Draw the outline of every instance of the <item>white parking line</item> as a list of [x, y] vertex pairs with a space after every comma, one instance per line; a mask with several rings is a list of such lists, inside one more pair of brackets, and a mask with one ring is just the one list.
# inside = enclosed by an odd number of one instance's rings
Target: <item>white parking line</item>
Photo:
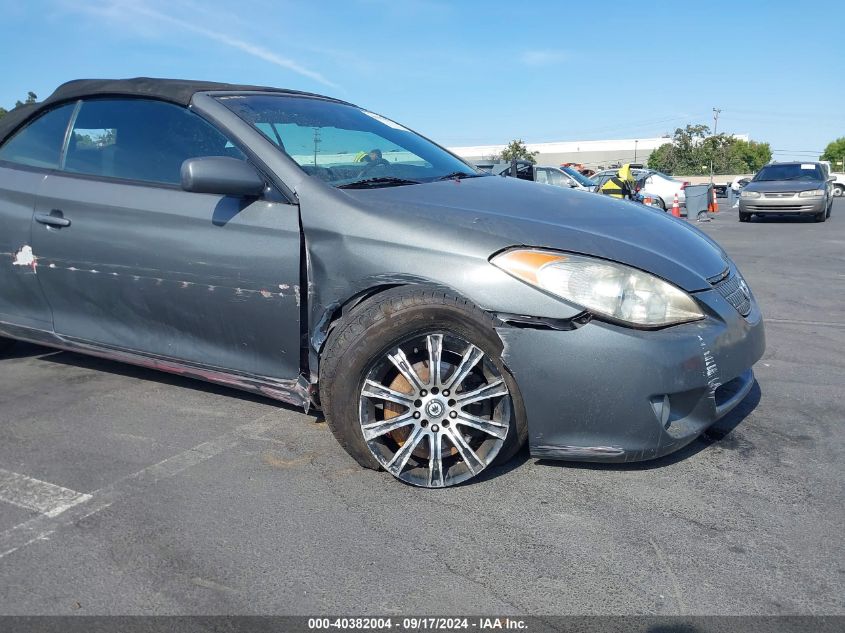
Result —
[[[138, 493], [162, 480], [172, 477], [194, 466], [212, 458], [235, 446], [244, 438], [257, 438], [263, 433], [277, 426], [276, 410], [178, 454], [126, 476], [88, 495], [78, 493], [29, 478], [25, 479], [84, 497], [65, 507], [60, 516], [45, 513], [0, 533], [0, 559], [32, 543], [48, 539], [58, 529], [78, 522], [107, 508], [120, 498]], [[21, 504], [6, 498], [3, 475], [23, 476], [0, 469], [0, 499], [23, 506], [24, 495], [16, 493]], [[18, 485], [11, 490], [22, 490]]]
[[55, 517], [72, 507], [90, 499], [92, 495], [79, 492], [17, 473], [0, 469], [0, 501], [4, 501], [22, 508], [38, 512], [49, 517]]

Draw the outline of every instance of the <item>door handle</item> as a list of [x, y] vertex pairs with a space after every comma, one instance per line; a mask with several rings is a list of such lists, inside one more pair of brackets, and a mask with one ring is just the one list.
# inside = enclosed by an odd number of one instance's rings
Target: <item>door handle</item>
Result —
[[65, 218], [60, 210], [55, 209], [48, 213], [35, 213], [35, 220], [40, 223], [52, 227], [61, 228], [70, 226], [71, 222], [69, 219]]

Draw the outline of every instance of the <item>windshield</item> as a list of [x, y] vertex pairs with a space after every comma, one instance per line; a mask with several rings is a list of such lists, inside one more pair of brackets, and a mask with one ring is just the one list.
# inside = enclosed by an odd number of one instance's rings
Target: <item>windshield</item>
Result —
[[321, 99], [280, 95], [238, 95], [218, 97], [219, 101], [256, 128], [294, 160], [306, 173], [336, 187], [370, 186], [375, 187], [413, 184], [457, 177], [480, 176], [479, 172], [438, 146], [395, 122], [357, 107]]
[[824, 180], [823, 174], [819, 165], [811, 163], [797, 164], [777, 164], [766, 166], [760, 170], [753, 180], [753, 182], [787, 180], [796, 180], [813, 181]]
[[596, 185], [595, 181], [592, 180], [571, 167], [561, 167], [562, 171], [568, 174], [583, 186], [587, 187], [591, 187]]

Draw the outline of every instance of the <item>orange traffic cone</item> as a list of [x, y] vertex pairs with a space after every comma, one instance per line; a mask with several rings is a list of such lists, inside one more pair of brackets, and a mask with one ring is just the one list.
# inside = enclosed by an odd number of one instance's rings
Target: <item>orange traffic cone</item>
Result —
[[680, 210], [679, 201], [677, 191], [674, 195], [674, 200], [672, 205], [671, 212], [672, 216], [680, 218], [681, 217]]
[[712, 190], [712, 212], [714, 213], [718, 213], [719, 211], [717, 197], [715, 187]]

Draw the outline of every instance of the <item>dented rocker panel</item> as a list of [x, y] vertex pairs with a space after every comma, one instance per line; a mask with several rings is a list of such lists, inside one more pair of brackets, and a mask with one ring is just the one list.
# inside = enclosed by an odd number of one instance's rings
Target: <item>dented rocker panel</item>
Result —
[[311, 402], [308, 382], [301, 378], [294, 380], [283, 380], [267, 376], [262, 376], [232, 371], [223, 368], [187, 362], [179, 359], [165, 357], [128, 349], [106, 346], [95, 342], [60, 336], [52, 332], [17, 325], [0, 321], [0, 336], [6, 337], [67, 351], [79, 353], [165, 372], [250, 392], [301, 407], [307, 412]]

